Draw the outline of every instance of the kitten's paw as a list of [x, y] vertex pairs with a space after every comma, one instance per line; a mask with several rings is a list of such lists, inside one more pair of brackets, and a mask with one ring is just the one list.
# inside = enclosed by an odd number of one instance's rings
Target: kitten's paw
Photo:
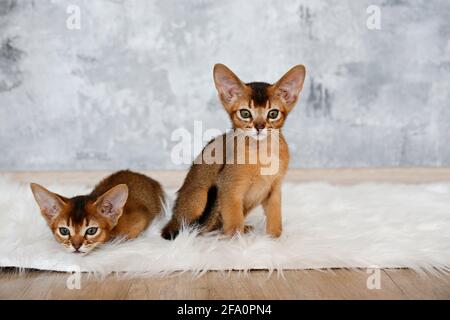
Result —
[[246, 233], [247, 233], [253, 230], [253, 226], [247, 225], [240, 227], [231, 228], [227, 230], [223, 230], [223, 234], [219, 237], [220, 240], [231, 239], [235, 237], [239, 237]]
[[232, 237], [238, 234], [243, 234], [244, 232], [244, 225], [240, 226], [235, 226], [223, 229], [223, 234], [228, 236]]
[[267, 234], [272, 237], [274, 238], [278, 238], [280, 237], [282, 233], [282, 229], [281, 228], [277, 228], [275, 229], [267, 230]]
[[177, 223], [173, 221], [170, 221], [163, 229], [161, 233], [162, 238], [166, 239], [167, 240], [171, 240], [175, 239], [178, 235], [179, 231], [179, 228]]

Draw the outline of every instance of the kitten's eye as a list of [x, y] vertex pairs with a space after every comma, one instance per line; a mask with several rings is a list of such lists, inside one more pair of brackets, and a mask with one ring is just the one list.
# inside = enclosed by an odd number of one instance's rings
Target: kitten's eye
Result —
[[249, 110], [245, 109], [242, 109], [238, 112], [240, 112], [240, 116], [244, 119], [247, 119], [251, 117], [251, 112]]
[[86, 235], [90, 235], [91, 236], [96, 234], [98, 229], [97, 227], [91, 227], [87, 229], [85, 233]]
[[70, 234], [70, 230], [69, 229], [64, 227], [60, 227], [59, 229], [59, 233], [63, 236], [68, 236]]
[[277, 110], [271, 110], [270, 112], [269, 110], [268, 117], [271, 119], [276, 119], [278, 117], [279, 111]]

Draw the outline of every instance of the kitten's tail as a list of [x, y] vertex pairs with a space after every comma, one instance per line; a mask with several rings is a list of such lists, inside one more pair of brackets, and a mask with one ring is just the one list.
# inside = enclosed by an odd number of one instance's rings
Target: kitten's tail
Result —
[[179, 232], [181, 226], [177, 219], [174, 217], [172, 217], [170, 221], [166, 224], [161, 233], [161, 235], [164, 239], [168, 240], [172, 240], [176, 238]]
[[[220, 216], [217, 210], [217, 187], [213, 184], [206, 193], [206, 197], [197, 197], [196, 201], [178, 198], [174, 208], [174, 214], [171, 219], [162, 230], [161, 235], [165, 240], [172, 240], [176, 238], [183, 224], [184, 225], [198, 225], [200, 228], [202, 233], [210, 232], [217, 228], [219, 222]], [[199, 201], [200, 198], [207, 201]], [[180, 203], [184, 203], [185, 205], [180, 205]], [[185, 213], [189, 211], [189, 215]]]

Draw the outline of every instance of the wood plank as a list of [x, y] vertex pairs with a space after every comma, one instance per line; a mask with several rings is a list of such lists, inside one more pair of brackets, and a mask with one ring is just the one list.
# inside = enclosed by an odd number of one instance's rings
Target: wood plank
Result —
[[335, 269], [325, 271], [315, 270], [310, 270], [294, 271], [287, 273], [287, 281], [295, 291], [294, 299], [299, 299], [397, 299], [403, 299], [404, 295], [387, 275], [380, 269], [380, 289], [369, 289], [366, 282], [371, 274], [366, 273], [366, 270], [358, 269], [349, 270], [347, 269]]
[[422, 277], [413, 271], [404, 269], [381, 271], [381, 288], [369, 290], [366, 285], [369, 274], [362, 270], [335, 269], [326, 271], [312, 270], [286, 271], [281, 278], [277, 273], [270, 275], [267, 271], [237, 272], [226, 273], [216, 272], [208, 272], [200, 277], [195, 277], [190, 273], [162, 278], [155, 277], [124, 278], [113, 275], [100, 279], [83, 275], [80, 290], [70, 290], [65, 286], [69, 275], [64, 273], [30, 271], [23, 274], [3, 270], [0, 274], [0, 299], [233, 299], [380, 299], [450, 299], [450, 274], [442, 277]]
[[393, 269], [384, 271], [402, 291], [408, 299], [443, 299], [450, 300], [450, 275], [440, 275], [440, 276], [427, 273], [418, 273], [411, 270], [398, 270]]

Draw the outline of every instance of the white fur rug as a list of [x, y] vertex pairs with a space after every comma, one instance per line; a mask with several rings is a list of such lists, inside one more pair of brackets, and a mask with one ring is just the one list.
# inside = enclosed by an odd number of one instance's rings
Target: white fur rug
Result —
[[[294, 184], [285, 184], [283, 191], [283, 213], [284, 231], [280, 239], [270, 239], [264, 235], [264, 219], [260, 209], [250, 214], [248, 222], [256, 227], [254, 232], [232, 240], [224, 240], [217, 236], [196, 236], [195, 231], [183, 231], [175, 241], [164, 241], [159, 235], [159, 231], [166, 219], [158, 221], [149, 228], [144, 235], [134, 241], [108, 244], [83, 257], [67, 253], [57, 244], [40, 214], [28, 186], [0, 178], [0, 267], [9, 266], [61, 271], [72, 271], [79, 268], [83, 271], [105, 274], [116, 271], [128, 272], [132, 274], [165, 274], [175, 271], [239, 270], [260, 269], [276, 270], [343, 267], [406, 267], [421, 270], [450, 272], [450, 183], [419, 185], [365, 184], [350, 186], [334, 186], [322, 183]], [[67, 186], [49, 185], [50, 190], [69, 196], [87, 192], [88, 186]]]

